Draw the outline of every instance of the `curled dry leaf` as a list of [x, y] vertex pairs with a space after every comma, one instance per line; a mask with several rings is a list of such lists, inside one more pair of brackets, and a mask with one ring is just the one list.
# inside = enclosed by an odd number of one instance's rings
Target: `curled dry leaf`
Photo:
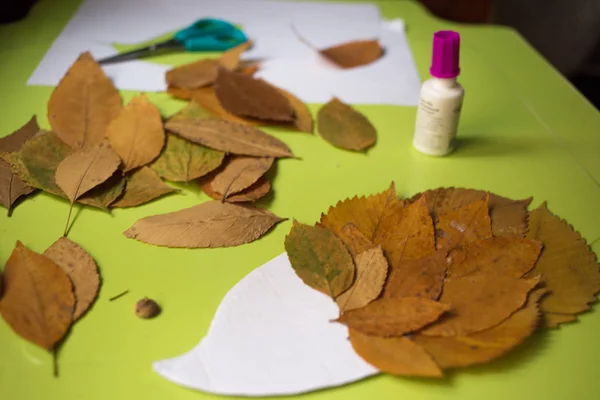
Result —
[[349, 288], [355, 278], [355, 268], [352, 258], [342, 242], [329, 230], [319, 227], [313, 227], [294, 221], [292, 229], [285, 239], [285, 247], [291, 264], [297, 275], [309, 286], [335, 299], [339, 295]]
[[143, 95], [134, 97], [113, 121], [107, 126], [106, 135], [112, 147], [122, 160], [124, 172], [146, 165], [159, 155], [164, 145], [165, 135], [160, 114], [157, 108]]
[[209, 85], [213, 83], [217, 77], [218, 63], [214, 60], [199, 60], [199, 61], [177, 67], [166, 72], [166, 81], [169, 86], [185, 89], [193, 89]]
[[233, 123], [225, 121], [211, 120], [177, 120], [173, 121], [167, 121], [165, 128], [193, 142], [201, 144], [210, 148], [234, 154], [255, 156], [262, 157], [293, 157], [293, 155], [288, 147], [281, 141], [253, 127]]
[[233, 71], [237, 69], [240, 63], [240, 59], [241, 55], [253, 45], [252, 41], [247, 41], [224, 52], [218, 61], [218, 65], [230, 71]]
[[230, 195], [237, 193], [249, 187], [253, 184], [269, 170], [273, 164], [275, 158], [269, 157], [230, 156], [224, 166], [213, 175], [210, 185], [212, 190], [220, 194], [226, 199]]
[[349, 310], [358, 309], [365, 306], [374, 300], [380, 295], [387, 276], [388, 266], [387, 261], [380, 247], [378, 246], [360, 253], [355, 257], [356, 271], [356, 278], [350, 287], [335, 299], [342, 313]]
[[[355, 257], [359, 254], [367, 251], [376, 247], [365, 235], [363, 235], [353, 223], [346, 223], [342, 228], [337, 234], [337, 235], [342, 241], [353, 257]], [[386, 268], [386, 275], [387, 273], [387, 267]], [[387, 265], [387, 259], [385, 264]]]
[[240, 116], [272, 121], [285, 121], [289, 122], [294, 120], [294, 109], [287, 98], [275, 87], [261, 79], [220, 68], [215, 83], [215, 93], [221, 105], [228, 111], [236, 115]]
[[321, 137], [331, 144], [342, 149], [358, 151], [363, 150], [375, 144], [377, 137], [376, 129], [366, 117], [341, 101], [337, 98], [333, 98], [318, 111], [317, 119], [318, 131]]
[[199, 248], [216, 247], [229, 247], [251, 242], [262, 236], [274, 225], [284, 220], [265, 210], [247, 206], [237, 205], [215, 201], [210, 201], [193, 207], [166, 214], [151, 216], [139, 220], [123, 234], [127, 237], [135, 239], [143, 242], [160, 246], [173, 247]]
[[97, 266], [92, 257], [83, 249], [77, 244], [66, 238], [62, 237], [52, 244], [43, 254], [46, 257], [53, 261], [65, 273], [66, 273], [72, 282], [76, 301], [73, 316], [73, 321], [77, 321], [91, 306], [97, 297], [100, 284], [100, 279]]
[[25, 339], [47, 350], [52, 350], [57, 343], [63, 338], [71, 325], [75, 301], [71, 282], [66, 274], [51, 260], [30, 250], [17, 241], [16, 247], [13, 251], [4, 268], [3, 282], [4, 292], [0, 302], [0, 314], [16, 333]]
[[[596, 295], [600, 290], [600, 269], [595, 255], [582, 237], [565, 221], [556, 216], [549, 211], [545, 203], [530, 213], [530, 223], [527, 238], [541, 241], [544, 247], [535, 266], [525, 277], [541, 275], [544, 283], [552, 292], [542, 300], [540, 307], [543, 313], [576, 314], [589, 309], [589, 304], [597, 301]], [[558, 322], [561, 318], [556, 316], [552, 319]]]
[[363, 334], [353, 329], [349, 329], [349, 337], [352, 345], [357, 354], [361, 356], [367, 362], [383, 372], [404, 376], [442, 377], [442, 371], [433, 359], [423, 348], [406, 337], [391, 337], [387, 338]]
[[330, 47], [319, 51], [319, 53], [330, 61], [343, 68], [352, 68], [369, 64], [379, 59], [383, 54], [383, 50], [378, 40], [360, 40], [358, 41], [353, 41]]
[[[257, 182], [245, 189], [237, 193], [227, 197], [226, 201], [231, 203], [242, 202], [251, 202], [259, 199], [268, 194], [271, 189], [271, 184], [264, 176], [259, 178]], [[212, 177], [200, 178], [199, 183], [203, 191], [211, 198], [217, 200], [223, 200], [223, 195], [214, 191], [211, 186]]]
[[160, 178], [157, 173], [148, 167], [144, 166], [130, 173], [126, 178], [126, 187], [121, 197], [111, 204], [111, 207], [116, 207], [121, 208], [138, 206], [162, 196], [177, 190], [165, 184]]
[[104, 140], [105, 132], [108, 125], [120, 112], [122, 108], [121, 97], [109, 78], [104, 73], [102, 69], [89, 53], [82, 53], [67, 72], [52, 93], [48, 105], [48, 119], [53, 131], [67, 144], [75, 150], [88, 148], [98, 144]]
[[492, 237], [491, 222], [488, 212], [489, 195], [485, 194], [481, 200], [457, 208], [453, 210], [438, 214], [436, 220], [434, 221], [436, 238], [436, 245], [437, 249], [445, 248], [450, 249], [468, 242], [472, 242], [480, 239]]
[[442, 314], [449, 310], [450, 306], [427, 298], [419, 297], [406, 297], [402, 298], [389, 298], [376, 300], [361, 308], [346, 311], [335, 321], [343, 323], [353, 330], [369, 335], [386, 337], [395, 336], [401, 336], [420, 329], [439, 319]]

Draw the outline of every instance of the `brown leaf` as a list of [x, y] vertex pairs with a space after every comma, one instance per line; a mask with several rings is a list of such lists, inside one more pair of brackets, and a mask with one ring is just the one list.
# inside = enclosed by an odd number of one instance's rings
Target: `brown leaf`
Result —
[[122, 194], [126, 185], [126, 179], [118, 169], [109, 179], [89, 191], [78, 199], [78, 202], [100, 208], [107, 211], [109, 206], [113, 204]]
[[245, 75], [252, 76], [260, 69], [261, 63], [256, 61], [242, 61], [238, 67], [235, 71]]
[[138, 206], [164, 195], [170, 193], [177, 191], [177, 190], [165, 184], [160, 178], [157, 173], [148, 167], [141, 167], [128, 175], [126, 179], [126, 187], [121, 197], [116, 201], [111, 204], [111, 207], [116, 207], [121, 208]]
[[291, 93], [281, 88], [276, 88], [280, 93], [287, 98], [291, 105], [294, 110], [294, 114], [295, 116], [292, 122], [293, 126], [299, 131], [309, 133], [313, 133], [313, 119], [311, 114], [308, 108], [301, 100]]
[[142, 95], [134, 97], [113, 121], [109, 125], [106, 131], [106, 135], [110, 142], [111, 146], [123, 161], [123, 167], [124, 173], [152, 162], [160, 153], [165, 143], [165, 135], [160, 114], [157, 108]]
[[442, 368], [463, 367], [470, 365], [485, 363], [506, 353], [521, 343], [536, 330], [539, 320], [539, 314], [538, 303], [541, 297], [547, 293], [547, 289], [542, 288], [531, 291], [525, 306], [517, 311], [499, 325], [483, 331], [464, 336], [446, 337], [434, 337], [419, 335], [413, 336], [413, 340], [424, 348]]
[[252, 41], [247, 41], [228, 50], [223, 53], [218, 61], [219, 66], [231, 71], [236, 70], [240, 63], [240, 58], [243, 53], [253, 45]]
[[219, 101], [224, 108], [235, 115], [273, 121], [294, 121], [294, 109], [287, 98], [275, 87], [261, 79], [257, 79], [246, 75], [220, 68], [215, 83], [215, 93]]
[[[249, 187], [237, 193], [227, 197], [226, 201], [231, 203], [242, 202], [250, 202], [258, 200], [267, 194], [271, 189], [271, 184], [263, 175], [259, 180]], [[199, 183], [203, 191], [211, 198], [217, 200], [223, 200], [223, 195], [214, 191], [211, 186], [211, 177], [200, 178]]]
[[394, 298], [380, 299], [372, 302], [364, 307], [348, 311], [342, 314], [336, 321], [343, 323], [353, 330], [369, 335], [386, 337], [395, 336], [402, 336], [408, 333], [413, 332], [439, 319], [441, 315], [450, 309], [449, 305], [421, 297], [406, 297], [404, 298]]
[[520, 278], [533, 268], [539, 256], [542, 246], [541, 242], [514, 237], [498, 237], [482, 240], [468, 244], [451, 252], [448, 258], [448, 278], [458, 278], [470, 275], [479, 274], [497, 273], [515, 278]]
[[408, 296], [428, 298], [432, 300], [437, 300], [442, 292], [442, 288], [447, 268], [447, 263], [446, 261], [447, 249], [442, 249], [418, 259], [403, 263], [400, 268], [392, 270], [384, 287], [383, 296], [385, 298], [410, 297]]
[[169, 86], [185, 89], [193, 89], [209, 85], [213, 83], [217, 77], [218, 64], [216, 60], [201, 60], [174, 68], [166, 72], [166, 81]]
[[43, 254], [55, 263], [62, 271], [68, 275], [73, 285], [76, 303], [73, 315], [73, 321], [77, 321], [91, 306], [97, 297], [100, 284], [100, 279], [97, 266], [92, 257], [83, 249], [80, 246], [66, 238], [62, 237], [52, 244]]
[[[358, 228], [352, 223], [346, 223], [342, 228], [337, 234], [337, 235], [342, 241], [353, 257], [355, 257], [359, 254], [367, 251], [377, 247], [377, 246], [370, 241], [366, 236], [362, 234]], [[386, 272], [387, 274], [387, 267]], [[387, 266], [387, 260], [386, 263]]]
[[219, 193], [226, 199], [230, 195], [237, 193], [249, 187], [253, 184], [270, 169], [275, 159], [271, 157], [230, 156], [222, 168], [217, 171], [213, 176], [210, 184], [213, 191]]
[[180, 88], [175, 86], [169, 85], [167, 88], [167, 93], [177, 98], [184, 100], [191, 100], [193, 96], [193, 91], [186, 89]]
[[0, 138], [0, 153], [7, 153], [14, 152], [18, 151], [27, 140], [33, 137], [41, 131], [37, 123], [37, 120], [35, 114], [26, 124], [9, 135], [4, 137]]
[[349, 329], [349, 337], [352, 345], [357, 354], [367, 362], [383, 372], [403, 376], [443, 377], [442, 371], [427, 352], [419, 345], [405, 337], [396, 337], [388, 338], [365, 335], [355, 330]]
[[572, 314], [565, 314], [546, 312], [548, 313], [544, 313], [543, 318], [544, 325], [549, 328], [555, 328], [564, 323], [568, 323], [577, 321], [577, 316]]
[[237, 205], [215, 201], [210, 201], [196, 206], [171, 213], [147, 217], [137, 221], [131, 228], [124, 232], [125, 237], [136, 239], [143, 242], [160, 246], [193, 248], [220, 247], [229, 247], [251, 242], [262, 236], [274, 225], [284, 220], [265, 210], [247, 206]]
[[333, 233], [326, 229], [318, 227], [312, 227], [298, 222], [294, 220], [292, 229], [285, 239], [285, 247], [291, 264], [297, 275], [309, 286], [331, 297], [335, 298], [351, 286], [355, 276], [355, 268], [352, 258], [341, 241]]
[[556, 216], [549, 211], [545, 203], [530, 213], [530, 223], [527, 238], [541, 241], [544, 245], [541, 255], [535, 266], [525, 277], [541, 275], [546, 286], [550, 289], [551, 293], [542, 300], [540, 307], [544, 313], [576, 314], [589, 309], [589, 304], [597, 301], [595, 296], [600, 290], [600, 272], [596, 257], [582, 237], [565, 221]]
[[397, 209], [402, 209], [405, 205], [399, 198], [396, 193], [393, 181], [390, 188], [384, 192], [370, 196], [355, 197], [341, 201], [328, 209], [327, 214], [322, 214], [319, 225], [328, 229], [337, 235], [347, 223], [352, 223], [368, 240], [372, 240], [379, 225], [384, 216], [389, 213], [393, 213]]
[[205, 109], [216, 117], [232, 122], [244, 125], [248, 125], [257, 126], [261, 124], [261, 121], [241, 117], [227, 111], [221, 104], [218, 99], [213, 86], [209, 86], [207, 87], [201, 88], [194, 90], [191, 94], [192, 99], [199, 104]]
[[227, 121], [209, 120], [182, 120], [178, 121], [168, 121], [165, 126], [168, 130], [172, 131], [193, 142], [198, 143], [216, 150], [242, 155], [248, 155], [262, 157], [294, 157], [290, 149], [282, 142], [276, 138], [265, 133], [253, 127], [232, 123]]
[[0, 314], [16, 333], [25, 339], [45, 349], [50, 350], [63, 338], [71, 325], [75, 301], [71, 282], [65, 273], [51, 260], [24, 247], [21, 242], [17, 242], [16, 247], [13, 251], [4, 268], [3, 284], [4, 293], [0, 301]]
[[462, 336], [487, 329], [497, 325], [523, 306], [527, 299], [528, 293], [539, 283], [539, 279], [519, 279], [497, 274], [482, 274], [453, 279], [446, 281], [439, 301], [451, 305], [453, 311], [447, 314], [434, 324], [423, 330], [422, 334], [429, 336]]
[[375, 144], [377, 137], [376, 129], [366, 117], [341, 101], [336, 98], [335, 97], [318, 111], [317, 119], [318, 131], [322, 138], [331, 144], [342, 149], [358, 151], [363, 150]]
[[380, 45], [378, 40], [361, 40], [359, 41], [352, 41], [320, 50], [320, 54], [340, 67], [345, 68], [352, 68], [369, 64], [380, 58], [383, 54], [383, 49]]
[[119, 114], [122, 108], [121, 98], [116, 88], [90, 54], [86, 52], [80, 55], [76, 62], [69, 69], [52, 93], [48, 105], [48, 118], [53, 131], [67, 144], [75, 150], [89, 148], [103, 141], [108, 124]]
[[378, 297], [382, 291], [387, 275], [388, 266], [387, 261], [380, 247], [378, 246], [362, 252], [355, 257], [356, 271], [356, 278], [350, 287], [336, 298], [336, 300], [341, 312], [360, 308], [365, 306]]
[[162, 177], [168, 180], [176, 182], [188, 182], [192, 180], [203, 176], [215, 170], [222, 164], [224, 157], [224, 153], [189, 141], [174, 134], [168, 133], [166, 136], [166, 144], [160, 156], [149, 166]]
[[435, 221], [436, 247], [438, 249], [444, 248], [451, 249], [468, 242], [472, 242], [480, 239], [492, 237], [491, 222], [488, 212], [489, 195], [485, 194], [481, 200], [457, 208], [453, 210], [438, 214]]

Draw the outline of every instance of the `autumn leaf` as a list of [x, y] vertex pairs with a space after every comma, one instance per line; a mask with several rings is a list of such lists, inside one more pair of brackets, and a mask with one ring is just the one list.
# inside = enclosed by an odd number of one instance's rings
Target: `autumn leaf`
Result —
[[361, 308], [344, 312], [336, 321], [344, 324], [353, 330], [369, 335], [386, 337], [395, 336], [401, 336], [420, 329], [439, 319], [441, 315], [450, 309], [449, 305], [422, 297], [406, 297], [402, 298], [389, 298], [376, 300]]
[[487, 330], [464, 336], [442, 337], [435, 337], [420, 335], [413, 336], [413, 340], [424, 348], [442, 368], [463, 367], [476, 364], [486, 363], [506, 353], [526, 340], [537, 328], [540, 318], [538, 305], [540, 298], [548, 292], [546, 288], [532, 290], [525, 305], [500, 324]]
[[568, 323], [577, 321], [577, 316], [572, 314], [565, 314], [557, 313], [547, 312], [543, 314], [543, 321], [545, 326], [549, 328], [555, 328], [564, 323]]
[[378, 40], [360, 40], [358, 41], [353, 41], [330, 47], [319, 51], [320, 54], [341, 68], [352, 68], [369, 64], [379, 59], [383, 54], [383, 49], [380, 45]]
[[191, 100], [193, 95], [193, 91], [191, 90], [185, 89], [170, 85], [168, 85], [167, 88], [166, 92], [172, 96], [183, 100]]
[[157, 108], [149, 102], [145, 96], [138, 96], [133, 98], [114, 120], [107, 127], [106, 134], [111, 146], [122, 160], [124, 172], [143, 166], [154, 160], [160, 153], [164, 145], [165, 135], [160, 114]]
[[121, 197], [111, 204], [111, 207], [116, 207], [121, 208], [132, 207], [140, 205], [155, 199], [166, 194], [178, 191], [175, 189], [165, 184], [160, 178], [157, 173], [148, 167], [142, 167], [129, 174], [126, 178], [126, 187]]
[[[346, 223], [342, 228], [337, 234], [337, 235], [342, 241], [352, 256], [355, 257], [359, 254], [367, 251], [376, 247], [366, 236], [362, 234], [358, 228], [352, 223]], [[387, 273], [387, 267], [386, 268], [386, 275]]]
[[203, 88], [195, 89], [191, 94], [191, 98], [214, 116], [221, 119], [240, 124], [245, 125], [257, 126], [261, 124], [261, 121], [251, 119], [238, 116], [226, 110], [221, 104], [218, 99], [213, 86], [209, 86]]
[[377, 141], [377, 134], [376, 130], [369, 120], [363, 115], [341, 101], [337, 98], [333, 98], [318, 111], [317, 119], [318, 131], [321, 137], [336, 147], [348, 150], [360, 151], [372, 146]]
[[126, 185], [126, 179], [118, 169], [113, 175], [104, 182], [87, 192], [77, 200], [80, 203], [96, 207], [108, 211], [109, 206], [113, 204], [122, 194]]
[[448, 278], [458, 278], [470, 275], [479, 274], [497, 273], [515, 278], [520, 278], [535, 266], [542, 248], [541, 242], [515, 237], [497, 237], [473, 242], [452, 251], [448, 257]]
[[294, 111], [294, 118], [291, 123], [298, 131], [309, 133], [313, 133], [313, 119], [311, 114], [307, 106], [301, 100], [291, 93], [287, 91], [280, 88], [276, 88], [283, 96], [287, 98]]
[[80, 246], [66, 238], [61, 237], [46, 250], [43, 255], [51, 260], [68, 276], [72, 283], [76, 301], [73, 316], [73, 321], [76, 321], [84, 315], [94, 302], [98, 294], [100, 283], [100, 279], [97, 266], [92, 257], [83, 249]]
[[211, 148], [217, 150], [234, 154], [255, 156], [262, 157], [294, 157], [290, 149], [281, 141], [253, 127], [233, 123], [225, 121], [211, 120], [177, 120], [173, 121], [168, 121], [165, 125], [166, 129], [170, 130], [191, 141]]
[[185, 89], [193, 89], [209, 85], [213, 83], [217, 77], [218, 64], [216, 60], [202, 60], [176, 67], [166, 72], [166, 81], [169, 86], [173, 86]]
[[352, 284], [355, 276], [355, 267], [351, 257], [341, 240], [328, 230], [320, 227], [313, 227], [294, 221], [292, 229], [285, 239], [285, 246], [290, 262], [296, 273], [307, 285], [335, 299]]
[[[271, 183], [263, 176], [257, 180], [254, 184], [243, 190], [237, 193], [227, 197], [226, 201], [231, 203], [242, 202], [250, 202], [258, 200], [268, 194], [271, 189]], [[203, 191], [211, 198], [217, 200], [223, 200], [223, 195], [213, 190], [211, 184], [212, 177], [200, 178], [199, 183]]]
[[215, 170], [222, 164], [224, 157], [224, 153], [189, 141], [174, 134], [168, 133], [166, 136], [166, 144], [160, 156], [149, 166], [162, 177], [170, 181], [187, 183], [192, 180], [203, 176]]
[[47, 350], [52, 350], [57, 343], [63, 338], [71, 325], [72, 321], [75, 299], [71, 283], [67, 275], [51, 260], [30, 250], [17, 241], [16, 247], [13, 251], [4, 268], [3, 283], [4, 293], [0, 301], [0, 314], [16, 333], [25, 339]]
[[437, 249], [446, 248], [450, 249], [460, 245], [480, 239], [492, 237], [491, 220], [488, 214], [489, 195], [485, 194], [481, 200], [457, 208], [453, 210], [438, 214], [434, 223]]
[[70, 201], [71, 204], [64, 233], [65, 237], [68, 230], [70, 217], [74, 202], [81, 196], [93, 188], [106, 181], [116, 171], [119, 166], [121, 161], [119, 157], [110, 147], [106, 142], [102, 142], [87, 149], [78, 151], [66, 157], [57, 167], [55, 177], [56, 184], [60, 187]]
[[287, 98], [275, 87], [262, 80], [239, 73], [220, 68], [215, 83], [215, 93], [219, 101], [223, 108], [232, 113], [239, 116], [255, 118], [263, 120], [276, 121], [294, 121], [294, 109]]
[[[14, 202], [20, 197], [33, 192], [34, 188], [28, 185], [17, 175], [11, 169], [10, 164], [5, 161], [0, 159], [0, 205], [8, 209], [8, 216], [10, 216]], [[36, 135], [40, 130], [34, 115], [25, 125], [6, 137], [0, 138], [0, 153], [6, 153], [17, 152], [26, 141]]]
[[212, 178], [210, 185], [212, 190], [220, 194], [226, 199], [229, 195], [237, 193], [249, 187], [253, 184], [270, 169], [274, 162], [274, 158], [269, 157], [230, 156], [221, 169], [216, 172]]
[[262, 236], [274, 225], [284, 220], [265, 210], [247, 206], [237, 205], [215, 201], [210, 201], [196, 206], [171, 213], [147, 217], [137, 221], [131, 228], [124, 232], [125, 236], [143, 242], [160, 246], [173, 247], [200, 248], [213, 247], [229, 247], [251, 242]]
[[[575, 314], [588, 310], [590, 304], [597, 301], [595, 296], [600, 290], [600, 272], [598, 263], [595, 255], [582, 237], [567, 222], [552, 214], [545, 203], [530, 213], [529, 230], [526, 238], [540, 241], [545, 245], [534, 268], [524, 276], [528, 278], [534, 276], [541, 275], [544, 283], [551, 293], [541, 301], [540, 309], [545, 313]], [[556, 323], [560, 320], [557, 316], [553, 316]]]
[[199, 103], [193, 99], [190, 100], [184, 108], [168, 119], [171, 120], [190, 120], [200, 119], [198, 120], [207, 119], [220, 119], [214, 115]]
[[230, 71], [233, 71], [237, 69], [240, 63], [240, 59], [241, 55], [253, 45], [252, 41], [247, 41], [224, 52], [221, 56], [218, 61], [218, 65]]
[[387, 338], [363, 334], [353, 329], [349, 329], [349, 337], [352, 345], [357, 354], [367, 362], [375, 367], [382, 372], [403, 376], [442, 377], [442, 371], [431, 357], [423, 348], [406, 337], [395, 337]]
[[48, 103], [48, 119], [53, 130], [61, 140], [75, 150], [88, 148], [98, 144], [103, 141], [108, 124], [119, 115], [122, 108], [121, 97], [111, 81], [104, 73], [102, 69], [89, 53], [83, 53], [70, 68], [54, 90]]
[[365, 306], [377, 298], [381, 292], [387, 276], [388, 264], [386, 259], [380, 247], [378, 246], [360, 253], [355, 257], [356, 271], [356, 278], [350, 287], [336, 298], [336, 300], [341, 312], [357, 309]]
[[422, 334], [429, 336], [461, 336], [491, 328], [503, 321], [523, 306], [530, 291], [539, 283], [539, 279], [518, 279], [498, 274], [478, 274], [449, 280], [445, 282], [442, 294], [439, 301], [452, 306], [452, 312], [447, 314], [434, 324], [423, 330]]

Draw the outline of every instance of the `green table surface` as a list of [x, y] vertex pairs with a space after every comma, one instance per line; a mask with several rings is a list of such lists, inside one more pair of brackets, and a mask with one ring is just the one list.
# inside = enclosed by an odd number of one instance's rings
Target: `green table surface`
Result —
[[[432, 17], [419, 5], [410, 1], [382, 1], [378, 3], [385, 17], [402, 17], [407, 23], [409, 41], [422, 78], [427, 77], [432, 32], [441, 29], [456, 29], [462, 34], [462, 76], [466, 94], [459, 132], [461, 146], [448, 158], [430, 158], [413, 150], [411, 143], [416, 108], [391, 106], [356, 106], [378, 127], [379, 141], [366, 155], [337, 150], [315, 135], [268, 130], [287, 143], [302, 160], [287, 159], [279, 162], [274, 180], [274, 196], [260, 203], [279, 215], [312, 224], [330, 205], [351, 195], [381, 192], [394, 180], [400, 194], [407, 196], [426, 189], [444, 186], [460, 186], [484, 189], [515, 198], [534, 196], [533, 207], [547, 199], [550, 209], [569, 221], [591, 242], [600, 237], [600, 156], [600, 114], [514, 31], [506, 28], [452, 24]], [[180, 187], [182, 192], [134, 209], [114, 210], [111, 215], [91, 208], [78, 208], [69, 237], [87, 249], [99, 263], [103, 282], [97, 304], [74, 327], [60, 354], [60, 378], [52, 378], [51, 356], [21, 339], [1, 320], [0, 325], [0, 399], [117, 399], [204, 399], [212, 396], [180, 387], [154, 374], [150, 363], [191, 350], [205, 334], [216, 309], [226, 292], [249, 272], [283, 251], [283, 240], [292, 223], [282, 222], [270, 234], [251, 244], [229, 249], [171, 249], [155, 247], [126, 238], [121, 234], [139, 218], [192, 206], [209, 199], [194, 185]], [[539, 333], [513, 353], [490, 364], [449, 373], [442, 380], [414, 379], [379, 376], [343, 387], [302, 396], [311, 399], [481, 399], [600, 399], [600, 381], [597, 367], [600, 362], [600, 314], [593, 311], [583, 315], [578, 323]], [[77, 7], [78, 1], [45, 0], [36, 5], [27, 20], [0, 27], [0, 136], [11, 133], [36, 113], [41, 125], [47, 128], [46, 107], [52, 88], [26, 86], [27, 79]], [[18, 239], [40, 253], [61, 235], [69, 205], [65, 201], [40, 193], [20, 204], [10, 218], [0, 213], [0, 265], [4, 264]], [[156, 320], [140, 320], [133, 315], [134, 302], [145, 295], [160, 301], [165, 311]], [[161, 93], [149, 97], [167, 115], [184, 105]], [[112, 303], [107, 299], [127, 289], [131, 293]], [[126, 101], [135, 93], [123, 92]]]

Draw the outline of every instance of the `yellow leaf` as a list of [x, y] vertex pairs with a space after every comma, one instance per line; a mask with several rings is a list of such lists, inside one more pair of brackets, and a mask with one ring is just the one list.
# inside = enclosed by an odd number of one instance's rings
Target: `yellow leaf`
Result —
[[[342, 228], [337, 234], [337, 235], [342, 241], [353, 257], [355, 257], [359, 254], [367, 251], [376, 247], [365, 235], [363, 235], [353, 223], [346, 223]], [[386, 272], [387, 274], [387, 267]], [[387, 266], [387, 260], [386, 263]]]
[[435, 221], [436, 247], [438, 249], [444, 248], [451, 249], [460, 245], [480, 239], [492, 237], [491, 222], [488, 209], [489, 195], [485, 194], [481, 200], [471, 203], [443, 213], [439, 213]]
[[375, 144], [377, 137], [376, 129], [366, 117], [341, 101], [337, 98], [333, 98], [318, 111], [317, 119], [318, 131], [321, 137], [331, 144], [342, 149], [358, 151], [363, 150]]

